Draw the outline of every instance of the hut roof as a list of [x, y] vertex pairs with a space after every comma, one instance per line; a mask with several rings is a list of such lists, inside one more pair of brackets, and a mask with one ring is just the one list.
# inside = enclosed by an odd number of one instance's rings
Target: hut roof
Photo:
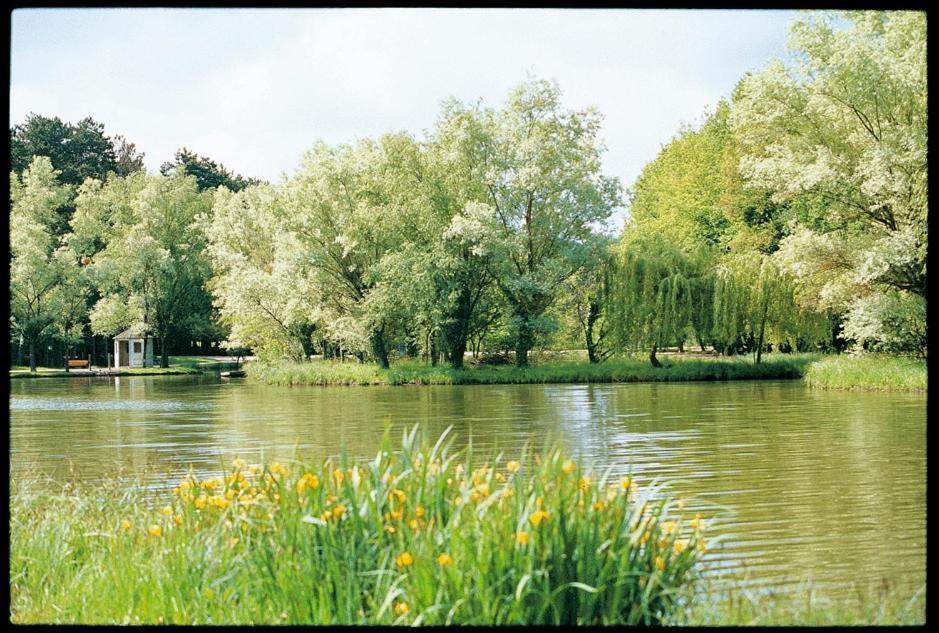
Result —
[[128, 339], [147, 338], [147, 326], [143, 324], [136, 324], [114, 336], [115, 339]]

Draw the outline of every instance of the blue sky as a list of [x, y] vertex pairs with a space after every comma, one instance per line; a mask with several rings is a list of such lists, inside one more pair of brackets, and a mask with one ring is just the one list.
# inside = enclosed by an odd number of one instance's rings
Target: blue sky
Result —
[[742, 75], [785, 53], [786, 36], [794, 11], [373, 9], [236, 10], [180, 9], [113, 9], [79, 10], [21, 9], [12, 13], [10, 124], [16, 124], [31, 111], [72, 121], [88, 115], [105, 124], [108, 134], [123, 134], [145, 152], [147, 168], [153, 172], [183, 144], [243, 174], [275, 181], [294, 170], [301, 154], [319, 138], [333, 144], [402, 129], [418, 134], [432, 126], [442, 100], [451, 96], [498, 106], [510, 88], [530, 75], [558, 80], [568, 107], [596, 106], [604, 116], [605, 170], [628, 186], [683, 123], [699, 121], [706, 108], [728, 95]]

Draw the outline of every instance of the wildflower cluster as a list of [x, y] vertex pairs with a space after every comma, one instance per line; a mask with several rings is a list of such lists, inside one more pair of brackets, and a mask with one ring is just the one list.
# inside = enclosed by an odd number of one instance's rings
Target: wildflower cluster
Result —
[[[667, 514], [667, 503], [641, 494], [635, 480], [583, 473], [575, 460], [563, 458], [559, 449], [539, 456], [533, 462], [498, 457], [473, 465], [472, 455], [450, 452], [448, 443], [418, 446], [413, 433], [405, 438], [401, 452], [383, 451], [372, 461], [351, 465], [327, 460], [317, 465], [284, 464], [254, 465], [235, 459], [228, 474], [201, 480], [190, 472], [174, 490], [174, 500], [153, 512], [153, 520], [143, 527], [149, 539], [166, 540], [178, 532], [201, 534], [204, 547], [218, 540], [258, 574], [253, 581], [282, 585], [281, 574], [293, 574], [307, 587], [349, 585], [338, 591], [350, 601], [350, 613], [362, 613], [359, 623], [492, 623], [491, 605], [506, 604], [498, 622], [535, 624], [531, 603], [556, 602], [566, 605], [562, 612], [545, 605], [543, 622], [610, 623], [657, 622], [673, 607], [677, 589], [692, 581], [695, 558], [705, 550], [704, 521], [697, 515], [689, 521]], [[125, 516], [120, 523], [121, 533], [135, 533], [134, 523]]]

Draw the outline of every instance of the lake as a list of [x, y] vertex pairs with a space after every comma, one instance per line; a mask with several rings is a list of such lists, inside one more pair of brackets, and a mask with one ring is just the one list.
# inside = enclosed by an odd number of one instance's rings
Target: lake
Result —
[[322, 457], [346, 451], [353, 458], [373, 458], [387, 424], [397, 444], [402, 430], [418, 422], [434, 438], [450, 425], [455, 446], [503, 450], [507, 458], [518, 458], [526, 445], [536, 449], [555, 438], [586, 467], [619, 475], [630, 473], [641, 486], [657, 481], [666, 485], [669, 493], [686, 501], [685, 514], [701, 513], [709, 522], [708, 535], [718, 539], [704, 558], [706, 572], [719, 586], [723, 580], [742, 581], [754, 589], [793, 590], [809, 579], [821, 594], [849, 595], [855, 583], [915, 590], [925, 583], [926, 405], [925, 395], [814, 391], [795, 381], [744, 381], [729, 383], [684, 383], [382, 387], [277, 387], [207, 376], [178, 376], [10, 380], [10, 476], [30, 471], [83, 480], [142, 472], [158, 503], [191, 465], [201, 475], [218, 474], [235, 456], [251, 461]]

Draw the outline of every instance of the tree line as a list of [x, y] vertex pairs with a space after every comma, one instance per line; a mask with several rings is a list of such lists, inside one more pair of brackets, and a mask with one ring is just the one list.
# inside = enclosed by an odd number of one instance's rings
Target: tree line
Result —
[[[531, 350], [549, 346], [586, 348], [592, 363], [626, 351], [645, 350], [654, 366], [662, 346], [698, 346], [729, 354], [812, 349], [855, 346], [925, 355], [926, 157], [925, 16], [914, 11], [807, 15], [792, 27], [792, 62], [775, 62], [741, 79], [731, 98], [669, 142], [628, 192], [602, 169], [601, 115], [593, 108], [565, 109], [557, 83], [533, 79], [514, 88], [499, 108], [448, 99], [433, 127], [420, 138], [401, 132], [339, 145], [314, 144], [293, 175], [277, 185], [244, 178], [184, 149], [156, 175], [148, 175], [127, 141], [101, 143], [104, 129], [88, 119], [73, 127], [35, 116], [11, 130], [11, 339], [17, 355], [53, 340], [72, 346], [145, 322], [159, 340], [164, 366], [175, 341], [201, 338], [252, 351], [268, 361], [351, 354], [387, 367], [395, 351], [461, 367], [466, 353], [513, 352], [516, 365], [527, 366]], [[612, 213], [626, 204], [630, 215], [619, 237], [602, 230]], [[74, 157], [83, 138], [109, 149], [98, 162]], [[45, 142], [51, 128], [68, 142]]]

